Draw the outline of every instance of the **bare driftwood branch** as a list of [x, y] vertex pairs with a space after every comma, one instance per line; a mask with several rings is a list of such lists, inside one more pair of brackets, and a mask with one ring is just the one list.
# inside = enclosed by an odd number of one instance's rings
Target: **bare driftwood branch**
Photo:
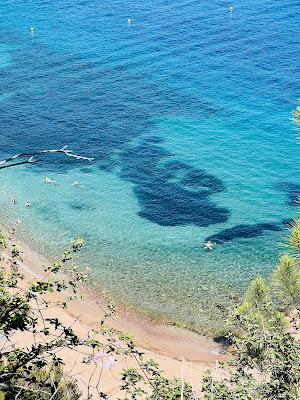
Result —
[[[42, 156], [46, 154], [53, 153], [61, 153], [67, 156], [74, 158], [78, 160], [82, 160], [93, 161], [95, 158], [81, 156], [76, 154], [71, 150], [67, 149], [67, 145], [60, 149], [55, 149], [43, 150], [30, 153], [23, 153], [17, 154], [5, 160], [0, 161], [0, 169], [2, 169], [19, 165], [26, 164], [31, 164], [36, 163], [42, 160], [38, 158], [33, 158], [36, 156]], [[22, 159], [22, 160], [15, 162], [16, 159]]]

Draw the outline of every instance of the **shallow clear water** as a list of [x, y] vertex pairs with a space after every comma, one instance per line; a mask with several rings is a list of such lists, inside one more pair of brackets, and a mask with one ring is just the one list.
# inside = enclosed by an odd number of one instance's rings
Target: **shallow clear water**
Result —
[[[22, 231], [39, 250], [55, 255], [76, 235], [84, 236], [88, 243], [80, 262], [91, 265], [101, 287], [129, 304], [182, 322], [204, 326], [220, 323], [219, 310], [231, 291], [241, 291], [257, 273], [267, 274], [276, 262], [285, 230], [283, 222], [296, 214], [295, 200], [300, 190], [299, 168], [300, 160], [295, 128], [289, 119], [300, 93], [299, 74], [299, 4], [285, 0], [280, 2], [239, 0], [231, 14], [225, 1], [94, 1], [8, 1], [1, 2], [0, 47], [0, 159], [22, 151], [68, 145], [80, 154], [95, 157], [95, 163], [79, 162], [60, 157], [51, 157], [38, 166], [2, 170], [0, 176], [0, 203], [3, 214], [9, 219], [22, 218]], [[212, 253], [203, 252], [203, 241], [210, 237], [218, 244]], [[41, 181], [47, 175], [57, 180], [57, 186], [46, 185]], [[12, 208], [9, 199], [14, 192], [19, 204]], [[32, 209], [22, 207], [26, 199], [32, 202]], [[81, 187], [71, 186], [76, 179]]]

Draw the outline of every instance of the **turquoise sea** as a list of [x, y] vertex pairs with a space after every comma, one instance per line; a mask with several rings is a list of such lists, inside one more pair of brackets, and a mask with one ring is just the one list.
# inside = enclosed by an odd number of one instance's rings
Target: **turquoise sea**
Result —
[[[36, 249], [51, 256], [59, 254], [73, 237], [82, 236], [88, 241], [80, 259], [82, 265], [91, 267], [101, 290], [106, 290], [125, 303], [149, 312], [198, 327], [221, 326], [223, 307], [232, 291], [240, 293], [256, 274], [267, 275], [276, 264], [287, 221], [296, 215], [296, 199], [300, 191], [300, 153], [296, 128], [290, 120], [291, 112], [300, 96], [299, 53], [300, 2], [290, 0], [236, 0], [230, 13], [228, 1], [180, 0], [101, 0], [3, 0], [0, 5], [0, 160], [20, 152], [68, 146], [79, 154], [94, 157], [94, 162], [77, 161], [61, 156], [49, 156], [40, 164], [0, 170], [0, 201], [2, 217], [6, 221], [22, 220], [21, 233]], [[210, 237], [216, 244], [213, 252], [204, 252], [203, 244]], [[43, 184], [44, 176], [56, 179], [57, 185]], [[9, 201], [14, 193], [18, 199], [15, 208]], [[23, 207], [27, 199], [33, 204], [29, 210]], [[77, 179], [79, 187], [71, 185]]]

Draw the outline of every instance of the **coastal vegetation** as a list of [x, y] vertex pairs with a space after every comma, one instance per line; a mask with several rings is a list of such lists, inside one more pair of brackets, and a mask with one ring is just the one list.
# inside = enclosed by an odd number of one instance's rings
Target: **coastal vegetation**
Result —
[[[96, 387], [88, 384], [83, 394], [78, 388], [78, 377], [67, 374], [64, 357], [59, 352], [64, 349], [84, 354], [81, 361], [86, 366], [96, 360], [99, 351], [115, 360], [121, 357], [134, 361], [135, 365], [121, 371], [118, 399], [189, 399], [202, 398], [207, 400], [270, 399], [295, 400], [299, 398], [300, 378], [300, 345], [298, 341], [299, 332], [300, 272], [299, 264], [300, 250], [300, 218], [291, 223], [290, 234], [285, 244], [287, 250], [267, 283], [262, 277], [257, 277], [250, 285], [241, 304], [234, 308], [228, 318], [231, 360], [226, 364], [216, 366], [208, 371], [202, 382], [202, 393], [197, 393], [192, 386], [177, 379], [167, 379], [153, 360], [146, 360], [142, 352], [137, 349], [132, 338], [110, 328], [108, 322], [116, 310], [110, 302], [97, 327], [93, 327], [85, 337], [78, 335], [72, 327], [65, 324], [57, 317], [49, 317], [48, 312], [54, 307], [66, 308], [79, 294], [78, 287], [88, 280], [88, 275], [76, 267], [74, 256], [85, 243], [80, 238], [73, 242], [68, 250], [50, 266], [44, 268], [44, 276], [29, 283], [20, 270], [21, 252], [14, 242], [14, 227], [9, 237], [1, 232], [0, 306], [1, 353], [0, 358], [0, 399], [72, 399], [111, 398], [101, 390], [102, 381], [100, 376]], [[61, 292], [66, 292], [68, 296], [59, 301]]]
[[[86, 381], [84, 394], [78, 389], [78, 379], [67, 373], [64, 356], [60, 355], [63, 350], [81, 354], [82, 367], [98, 362], [103, 365], [108, 362], [112, 364], [118, 359], [125, 359], [135, 367], [124, 368], [120, 373], [119, 398], [136, 399], [146, 397], [152, 399], [165, 398], [176, 399], [184, 393], [185, 398], [190, 398], [192, 390], [189, 386], [176, 380], [170, 380], [164, 377], [157, 364], [152, 360], [145, 360], [142, 353], [137, 349], [131, 337], [116, 331], [107, 325], [107, 321], [115, 315], [115, 306], [109, 303], [97, 325], [90, 329], [84, 337], [77, 334], [76, 330], [55, 316], [57, 311], [51, 314], [51, 309], [66, 309], [69, 303], [80, 297], [78, 290], [79, 286], [85, 283], [88, 277], [86, 273], [79, 270], [74, 262], [74, 256], [84, 244], [84, 240], [79, 238], [73, 242], [68, 250], [64, 252], [61, 258], [48, 267], [44, 267], [44, 275], [29, 283], [19, 268], [22, 261], [22, 253], [14, 242], [15, 226], [9, 235], [0, 234], [1, 257], [0, 262], [0, 330], [1, 334], [0, 371], [0, 400], [16, 399], [37, 400], [74, 400], [87, 398], [108, 399], [108, 395], [101, 390], [101, 371], [96, 380], [96, 384], [91, 384], [94, 370]], [[67, 294], [59, 300], [62, 291]]]
[[[231, 328], [230, 340], [234, 356], [231, 362], [221, 367], [223, 371], [219, 379], [214, 379], [214, 371], [210, 370], [204, 378], [203, 385], [204, 399], [209, 400], [265, 400], [269, 399], [280, 400], [295, 400], [300, 398], [300, 346], [299, 342], [300, 302], [300, 219], [298, 218], [290, 223], [289, 235], [284, 244], [286, 251], [281, 257], [279, 264], [272, 274], [269, 283], [260, 276], [253, 280], [245, 294], [243, 302], [234, 309], [229, 317]], [[300, 105], [293, 111], [293, 120], [296, 124], [300, 124]]]

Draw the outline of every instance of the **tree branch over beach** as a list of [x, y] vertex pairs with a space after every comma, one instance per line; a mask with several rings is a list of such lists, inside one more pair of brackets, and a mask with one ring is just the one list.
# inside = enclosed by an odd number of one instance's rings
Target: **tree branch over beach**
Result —
[[[67, 145], [59, 149], [51, 149], [38, 151], [27, 153], [28, 152], [17, 154], [4, 160], [0, 161], [0, 169], [12, 167], [19, 165], [28, 164], [33, 164], [39, 162], [41, 162], [43, 157], [48, 154], [53, 153], [57, 154], [59, 153], [69, 157], [74, 158], [77, 160], [83, 160], [92, 161], [95, 159], [91, 157], [86, 157], [79, 155], [75, 153], [71, 150], [67, 149]], [[19, 161], [14, 161], [17, 160]]]

